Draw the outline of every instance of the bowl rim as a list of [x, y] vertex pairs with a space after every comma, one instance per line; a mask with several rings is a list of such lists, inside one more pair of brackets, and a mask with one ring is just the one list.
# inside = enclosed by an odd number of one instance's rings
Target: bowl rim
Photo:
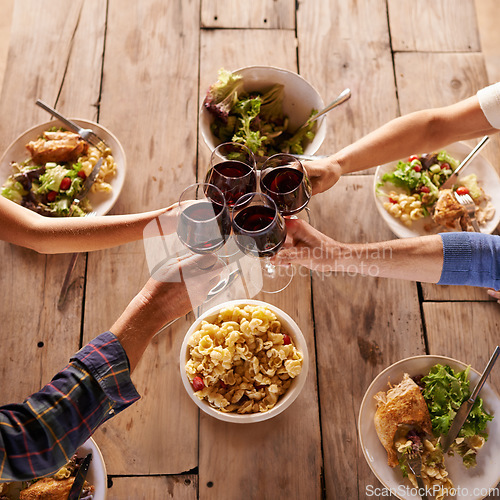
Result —
[[[286, 74], [301, 81], [302, 83], [310, 88], [318, 98], [321, 105], [318, 109], [323, 109], [325, 105], [323, 98], [317, 88], [300, 74], [295, 71], [271, 65], [252, 65], [240, 67], [230, 72], [240, 74], [244, 79], [244, 73], [252, 71], [260, 71], [265, 70], [275, 74], [278, 73]], [[313, 148], [309, 147], [314, 143], [314, 139], [306, 146], [310, 148], [303, 154], [313, 155], [320, 149], [326, 137], [327, 118], [326, 114], [316, 120], [317, 125], [315, 138], [322, 137]], [[203, 105], [204, 97], [201, 100], [199, 112], [199, 129], [205, 143], [211, 153], [218, 144], [213, 147], [209, 143], [215, 143], [213, 135], [208, 136], [203, 125], [204, 117], [212, 122], [210, 116]]]
[[[251, 299], [236, 299], [221, 303], [209, 309], [197, 318], [192, 324], [184, 337], [180, 351], [180, 373], [183, 384], [189, 396], [200, 409], [212, 417], [226, 422], [243, 424], [254, 423], [270, 419], [281, 413], [293, 403], [302, 390], [307, 378], [309, 363], [309, 358], [306, 340], [296, 322], [285, 312], [278, 307], [263, 301]], [[187, 356], [187, 348], [188, 340], [202, 321], [218, 313], [222, 308], [229, 307], [234, 305], [258, 305], [267, 307], [275, 313], [282, 324], [286, 323], [287, 333], [293, 337], [296, 346], [303, 356], [302, 369], [300, 374], [295, 378], [287, 391], [280, 399], [273, 408], [265, 412], [247, 414], [227, 413], [222, 412], [212, 407], [204, 400], [200, 400], [195, 394], [191, 384], [186, 374], [185, 367]]]

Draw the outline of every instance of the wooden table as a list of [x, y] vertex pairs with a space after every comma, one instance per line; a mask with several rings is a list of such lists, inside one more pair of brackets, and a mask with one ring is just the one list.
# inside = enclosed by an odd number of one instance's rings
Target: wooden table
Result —
[[[198, 134], [199, 103], [220, 67], [232, 69], [248, 65], [273, 65], [298, 72], [315, 86], [327, 102], [347, 86], [352, 89], [352, 98], [328, 117], [328, 135], [319, 153], [333, 153], [398, 115], [426, 107], [445, 105], [463, 99], [488, 83], [475, 20], [474, 0], [253, 0], [236, 4], [235, 0], [107, 0], [19, 0], [15, 6], [8, 63], [0, 104], [0, 152], [22, 131], [49, 118], [33, 103], [40, 97], [67, 115], [98, 121], [118, 135], [127, 153], [128, 171], [125, 186], [112, 213], [129, 213], [162, 207], [175, 202], [181, 189], [194, 181], [208, 161], [209, 151]], [[245, 426], [226, 424], [200, 413], [186, 394], [179, 376], [179, 348], [193, 315], [183, 318], [151, 344], [133, 378], [143, 399], [97, 431], [95, 439], [103, 453], [109, 476], [108, 499], [339, 499], [366, 498], [367, 485], [381, 486], [366, 463], [358, 442], [356, 422], [362, 397], [372, 379], [389, 364], [406, 357], [426, 353], [449, 355], [482, 369], [498, 340], [500, 306], [479, 289], [437, 286], [368, 277], [339, 276], [327, 278], [305, 276], [297, 277], [283, 294], [261, 297], [283, 308], [297, 321], [307, 339], [312, 364], [304, 390], [290, 409], [271, 421]], [[57, 298], [70, 255], [47, 256], [7, 244], [1, 244], [1, 316], [0, 404], [19, 401], [49, 381], [79, 347], [109, 327], [149, 276], [142, 241], [109, 250], [91, 253], [79, 260], [64, 312], [56, 309]], [[373, 170], [345, 177], [332, 189], [311, 201], [314, 225], [339, 241], [364, 242], [394, 238], [375, 210], [372, 192]], [[499, 168], [499, 143], [497, 138], [483, 153]], [[492, 375], [493, 384], [500, 384], [500, 371]]]

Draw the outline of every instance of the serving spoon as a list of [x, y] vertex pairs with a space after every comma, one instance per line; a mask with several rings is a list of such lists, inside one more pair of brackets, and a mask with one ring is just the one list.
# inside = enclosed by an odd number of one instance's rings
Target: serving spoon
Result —
[[314, 115], [308, 118], [304, 124], [298, 128], [295, 134], [306, 127], [311, 123], [317, 120], [317, 119], [347, 100], [351, 97], [351, 90], [348, 88], [346, 88], [328, 105], [324, 108]]

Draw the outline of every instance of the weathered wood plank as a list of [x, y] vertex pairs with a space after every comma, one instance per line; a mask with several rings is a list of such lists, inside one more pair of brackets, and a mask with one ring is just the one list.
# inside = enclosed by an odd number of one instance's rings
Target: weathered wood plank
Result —
[[[165, 2], [146, 1], [142, 2], [111, 0], [109, 4], [100, 114], [101, 121], [114, 132], [123, 144], [127, 157], [128, 170], [123, 191], [114, 209], [115, 213], [131, 213], [165, 206], [177, 201], [181, 189], [195, 179], [198, 100], [198, 54], [199, 0], [188, 0]], [[179, 350], [187, 324], [183, 318], [150, 346], [132, 378], [143, 397], [139, 403], [110, 422], [99, 433], [99, 442], [105, 455], [110, 457], [109, 473], [114, 474], [133, 474], [178, 473], [197, 467], [197, 412], [186, 395], [179, 376]], [[86, 341], [110, 327], [131, 299], [147, 280], [148, 270], [142, 241], [89, 256], [84, 335]]]
[[388, 0], [388, 10], [393, 51], [446, 52], [471, 52], [480, 50], [480, 43], [474, 0], [420, 0], [416, 2], [409, 0]]
[[[295, 0], [254, 0], [251, 2], [238, 2], [236, 9], [234, 0], [202, 0], [201, 19], [201, 26], [205, 28], [259, 28], [291, 30], [295, 30]], [[238, 44], [243, 53], [245, 50], [245, 45]]]
[[[200, 420], [200, 488], [200, 498], [237, 498], [243, 490], [248, 498], [320, 498], [320, 486], [321, 462], [319, 417], [316, 379], [314, 369], [310, 369], [303, 392], [289, 409], [272, 420], [249, 426], [232, 425], [221, 422], [202, 414]], [[230, 43], [233, 33], [225, 31], [203, 31], [201, 43], [201, 97], [210, 83], [215, 79], [219, 67], [234, 69], [248, 65], [273, 65], [294, 71], [297, 69], [294, 32], [273, 30], [244, 31], [237, 36], [244, 42], [252, 45], [252, 53], [242, 56], [238, 47]], [[302, 329], [308, 343], [311, 365], [315, 366], [314, 340], [309, 275], [301, 277], [297, 275], [284, 293], [274, 295], [262, 294], [257, 298], [275, 304], [293, 317]], [[220, 473], [220, 463], [213, 460], [214, 455], [224, 457], [224, 474]], [[204, 167], [205, 163], [200, 163], [200, 172]], [[208, 148], [202, 144], [203, 149], [207, 152]]]
[[299, 3], [297, 14], [297, 29], [299, 44], [299, 63], [300, 73], [317, 88], [326, 103], [331, 101], [347, 86], [352, 92], [351, 99], [327, 115], [328, 130], [326, 139], [318, 153], [331, 154], [355, 141], [398, 115], [398, 108], [388, 31], [385, 0], [346, 2], [342, 0], [304, 0]]
[[[47, 113], [34, 105], [36, 98], [41, 97], [53, 105], [59, 92], [66, 93], [66, 86], [73, 86], [78, 82], [78, 92], [72, 96], [71, 110], [83, 117], [91, 117], [92, 103], [97, 101], [102, 58], [95, 49], [86, 53], [87, 40], [92, 40], [95, 47], [101, 46], [102, 53], [105, 6], [98, 1], [67, 3], [63, 1], [50, 3], [51, 9], [47, 8], [48, 3], [24, 0], [16, 3], [13, 18], [11, 42], [0, 107], [3, 116], [10, 117], [0, 123], [0, 149], [4, 150], [12, 139], [26, 129], [38, 123], [49, 120]], [[0, 247], [2, 267], [0, 286], [5, 292], [0, 303], [0, 315], [2, 323], [0, 344], [8, 356], [3, 356], [0, 371], [3, 379], [0, 404], [21, 400], [50, 380], [55, 373], [64, 367], [70, 356], [79, 348], [81, 314], [81, 295], [82, 279], [85, 267], [85, 256], [81, 258], [75, 273], [76, 284], [70, 291], [65, 310], [61, 312], [55, 308], [70, 255], [45, 256], [1, 242]], [[34, 37], [33, 32], [45, 35]], [[24, 369], [28, 363], [31, 370]]]
[[143, 477], [116, 477], [112, 478], [112, 486], [107, 491], [107, 499], [112, 500], [135, 499], [162, 500], [172, 499], [177, 500], [197, 500], [197, 475], [190, 475]]
[[[354, 270], [349, 268], [331, 275], [313, 275], [313, 287], [318, 375], [323, 443], [325, 482], [327, 498], [365, 498], [366, 486], [379, 484], [366, 463], [358, 442], [356, 424], [361, 401], [368, 386], [377, 374], [395, 361], [415, 354], [424, 354], [425, 350], [416, 283], [410, 282], [352, 275]], [[313, 225], [324, 233], [341, 242], [364, 242], [391, 239], [391, 233], [377, 213], [372, 192], [373, 176], [357, 175], [343, 178], [333, 188], [312, 200]]]

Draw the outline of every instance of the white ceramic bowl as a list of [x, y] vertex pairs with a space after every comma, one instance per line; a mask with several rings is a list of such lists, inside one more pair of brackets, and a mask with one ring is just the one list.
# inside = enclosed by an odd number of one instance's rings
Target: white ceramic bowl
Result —
[[[253, 423], [263, 421], [274, 417], [290, 406], [300, 393], [307, 377], [309, 360], [306, 342], [301, 330], [292, 318], [282, 310], [273, 305], [261, 301], [246, 299], [229, 301], [218, 305], [210, 309], [200, 316], [190, 327], [184, 339], [180, 353], [180, 371], [182, 380], [187, 393], [198, 407], [207, 414], [220, 420], [233, 423]], [[268, 411], [249, 414], [225, 413], [214, 408], [205, 400], [200, 400], [196, 395], [185, 370], [185, 365], [189, 358], [188, 351], [188, 342], [192, 334], [196, 331], [203, 320], [209, 321], [216, 318], [221, 309], [230, 306], [241, 306], [246, 304], [263, 306], [273, 311], [281, 323], [283, 328], [292, 339], [298, 351], [302, 353], [303, 357], [302, 371], [292, 382], [286, 393], [280, 397], [275, 406]]]
[[[124, 183], [126, 172], [126, 160], [125, 153], [121, 144], [117, 138], [107, 129], [98, 123], [82, 119], [70, 119], [83, 128], [91, 128], [98, 136], [102, 138], [111, 149], [117, 168], [116, 175], [111, 178], [109, 182], [112, 187], [112, 193], [89, 193], [88, 197], [94, 211], [99, 215], [104, 215], [108, 213], [115, 203], [122, 189]], [[54, 126], [66, 128], [59, 120], [56, 119], [34, 126], [23, 133], [14, 140], [5, 151], [0, 160], [0, 187], [12, 173], [11, 162], [19, 162], [24, 161], [30, 157], [29, 153], [26, 148], [27, 143], [40, 137], [43, 132]]]
[[[456, 371], [462, 371], [468, 366], [464, 363], [448, 357], [432, 355], [422, 355], [408, 358], [400, 361], [383, 370], [373, 381], [367, 390], [361, 404], [358, 420], [358, 429], [362, 451], [369, 466], [380, 482], [398, 498], [406, 500], [416, 500], [420, 499], [408, 479], [403, 477], [399, 467], [392, 468], [387, 465], [387, 454], [379, 440], [374, 427], [374, 416], [377, 406], [373, 396], [380, 391], [387, 391], [389, 381], [394, 385], [401, 381], [405, 372], [412, 376], [428, 373], [431, 367], [437, 364], [448, 365]], [[463, 466], [461, 456], [445, 457], [446, 468], [458, 494], [450, 498], [457, 500], [479, 500], [488, 495], [488, 488], [494, 488], [500, 482], [500, 398], [488, 382], [483, 387], [480, 394], [486, 411], [494, 414], [494, 419], [488, 423], [487, 429], [489, 436], [484, 446], [478, 451], [476, 468], [467, 469]], [[469, 374], [470, 388], [474, 388], [480, 377], [479, 373], [471, 367]]]
[[[245, 91], [249, 92], [256, 91], [264, 91], [275, 84], [284, 84], [283, 112], [289, 119], [289, 130], [294, 131], [309, 118], [312, 109], [321, 110], [325, 106], [322, 98], [318, 92], [312, 85], [299, 75], [291, 71], [270, 66], [248, 66], [232, 72], [242, 76]], [[212, 152], [221, 141], [212, 134], [210, 127], [214, 117], [202, 105], [200, 112], [200, 129], [203, 139]], [[304, 153], [310, 155], [315, 154], [326, 137], [326, 116], [318, 118], [315, 137], [305, 148]]]
[[[495, 213], [492, 219], [481, 226], [481, 232], [491, 234], [496, 228], [500, 221], [500, 178], [495, 169], [482, 155], [478, 154], [460, 175], [466, 176], [475, 172], [479, 185], [490, 198], [495, 208]], [[433, 221], [430, 216], [414, 221], [409, 228], [398, 219], [394, 217], [383, 207], [383, 203], [389, 199], [385, 196], [380, 196], [376, 194], [377, 185], [385, 173], [392, 172], [396, 168], [398, 161], [385, 164], [377, 167], [374, 178], [373, 192], [377, 209], [379, 213], [393, 233], [400, 238], [414, 237], [431, 234], [424, 227]], [[472, 148], [460, 141], [439, 149], [447, 151], [450, 155], [460, 162], [469, 154]], [[393, 186], [392, 183], [386, 183], [381, 189], [386, 192], [394, 191], [400, 193], [407, 193], [404, 189]], [[435, 227], [432, 232], [436, 233], [451, 231], [442, 227]]]

